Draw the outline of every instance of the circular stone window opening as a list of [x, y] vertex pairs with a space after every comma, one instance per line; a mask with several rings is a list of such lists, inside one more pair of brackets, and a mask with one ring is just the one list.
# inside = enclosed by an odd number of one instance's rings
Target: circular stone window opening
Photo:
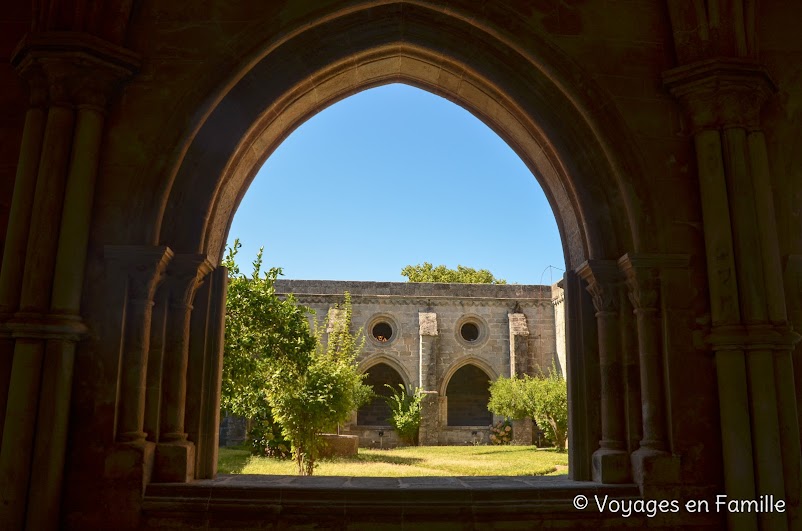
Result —
[[373, 336], [378, 342], [382, 343], [386, 343], [392, 338], [393, 334], [393, 330], [391, 325], [386, 322], [382, 321], [375, 324], [372, 328], [371, 332]]
[[467, 322], [462, 325], [460, 329], [460, 333], [462, 337], [465, 341], [472, 342], [476, 342], [479, 338], [480, 332], [479, 328], [475, 323], [471, 322]]

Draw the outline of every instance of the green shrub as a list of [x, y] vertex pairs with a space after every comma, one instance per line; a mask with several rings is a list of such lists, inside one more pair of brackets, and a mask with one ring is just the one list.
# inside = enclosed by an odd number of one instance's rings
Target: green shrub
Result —
[[391, 396], [383, 398], [391, 410], [391, 415], [388, 420], [395, 429], [402, 442], [414, 446], [418, 444], [419, 429], [421, 421], [421, 410], [422, 402], [424, 395], [418, 388], [413, 394], [408, 394], [402, 384], [398, 384], [400, 389], [394, 389], [391, 385], [385, 384], [392, 392]]
[[547, 375], [515, 377], [509, 378], [501, 377], [491, 384], [490, 389], [491, 396], [487, 408], [494, 413], [513, 419], [532, 418], [550, 441], [561, 450], [565, 450], [567, 439], [568, 415], [566, 380], [553, 368]]

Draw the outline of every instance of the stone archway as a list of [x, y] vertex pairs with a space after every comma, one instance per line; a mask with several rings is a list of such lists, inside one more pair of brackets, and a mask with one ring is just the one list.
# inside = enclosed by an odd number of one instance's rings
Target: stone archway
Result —
[[356, 416], [356, 426], [386, 426], [390, 424], [387, 419], [390, 415], [390, 408], [384, 401], [386, 397], [390, 396], [390, 390], [384, 386], [389, 385], [396, 391], [401, 384], [406, 390], [408, 384], [399, 371], [392, 366], [382, 361], [378, 361], [372, 364], [363, 372], [368, 374], [363, 382], [371, 387], [376, 396], [367, 404], [358, 409]]
[[[553, 207], [569, 269], [586, 263], [584, 281], [609, 292], [619, 281], [614, 259], [628, 250], [641, 250], [639, 235], [648, 224], [634, 180], [623, 179], [621, 171], [638, 171], [639, 163], [625, 142], [626, 130], [602, 102], [605, 96], [588, 80], [581, 93], [555, 73], [559, 70], [583, 78], [580, 69], [535, 38], [532, 50], [520, 50], [491, 28], [478, 27], [473, 21], [422, 4], [404, 2], [369, 6], [335, 13], [256, 51], [241, 70], [220, 82], [226, 88], [218, 93], [199, 126], [186, 137], [163, 198], [163, 210], [154, 211], [154, 238], [180, 256], [207, 257], [212, 265], [220, 258], [234, 211], [259, 167], [284, 138], [316, 112], [358, 91], [391, 82], [403, 82], [440, 95], [469, 110], [508, 142], [537, 177]], [[572, 399], [574, 413], [580, 412], [584, 426], [574, 428], [571, 452], [586, 466], [574, 466], [576, 479], [590, 479], [590, 458], [599, 449], [598, 404], [580, 389]], [[627, 469], [621, 422], [606, 423], [615, 430], [617, 465]], [[568, 288], [568, 306], [588, 296], [581, 290]], [[611, 390], [622, 383], [609, 381], [602, 391], [613, 402], [620, 393]], [[309, 53], [320, 39], [326, 40], [325, 53]], [[585, 376], [593, 380], [599, 378], [591, 363]], [[605, 481], [626, 481], [630, 476], [625, 473]], [[595, 322], [585, 321], [580, 327], [595, 327]], [[587, 356], [577, 346], [574, 356]], [[384, 31], [371, 31], [379, 23]]]
[[466, 363], [456, 370], [444, 384], [446, 389], [444, 396], [447, 401], [447, 412], [446, 417], [448, 426], [488, 426], [492, 421], [493, 415], [486, 409], [490, 395], [488, 388], [491, 382], [490, 376], [482, 369], [471, 363]]

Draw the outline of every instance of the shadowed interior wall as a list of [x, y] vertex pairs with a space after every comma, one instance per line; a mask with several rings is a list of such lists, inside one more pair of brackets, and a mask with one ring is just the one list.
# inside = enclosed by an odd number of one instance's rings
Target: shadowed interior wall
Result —
[[492, 414], [488, 411], [487, 406], [490, 396], [489, 390], [490, 380], [487, 374], [476, 366], [469, 364], [457, 370], [451, 378], [448, 384], [446, 393], [447, 401], [447, 421], [449, 426], [484, 426], [492, 423]]
[[383, 363], [379, 363], [366, 370], [367, 376], [363, 381], [364, 384], [370, 386], [377, 396], [372, 399], [371, 402], [358, 409], [357, 416], [357, 425], [389, 425], [388, 418], [392, 411], [384, 399], [390, 396], [391, 392], [385, 385], [391, 386], [394, 390], [398, 391], [400, 386], [405, 391], [406, 387], [401, 377], [395, 369]]

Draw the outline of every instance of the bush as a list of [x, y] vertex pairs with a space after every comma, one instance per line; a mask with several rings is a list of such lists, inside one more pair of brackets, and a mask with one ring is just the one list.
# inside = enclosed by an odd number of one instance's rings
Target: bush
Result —
[[568, 420], [567, 383], [553, 368], [547, 375], [517, 377], [509, 378], [501, 377], [491, 384], [490, 389], [491, 396], [487, 408], [494, 413], [513, 419], [532, 418], [551, 442], [561, 450], [566, 449]]
[[390, 396], [383, 398], [391, 410], [391, 415], [388, 420], [395, 429], [399, 437], [404, 443], [415, 446], [418, 444], [419, 429], [421, 421], [421, 409], [423, 394], [418, 388], [413, 394], [408, 394], [402, 384], [398, 384], [400, 389], [396, 390], [391, 386], [387, 384], [384, 385], [393, 392]]
[[512, 428], [510, 423], [508, 420], [504, 420], [497, 423], [491, 427], [490, 443], [494, 445], [509, 445], [512, 439]]
[[284, 437], [281, 426], [273, 418], [268, 408], [256, 415], [251, 421], [251, 427], [249, 433], [249, 437], [252, 455], [285, 459], [290, 457], [291, 453], [291, 442]]
[[316, 347], [308, 356], [296, 359], [293, 363], [278, 364], [267, 382], [267, 398], [275, 419], [281, 424], [284, 436], [291, 441], [293, 455], [300, 475], [312, 475], [323, 444], [320, 434], [327, 431], [333, 431], [337, 425], [347, 420], [352, 412], [371, 399], [373, 395], [372, 390], [361, 382], [364, 376], [357, 371], [355, 360], [365, 343], [360, 331], [356, 333], [350, 333], [351, 317], [350, 295], [345, 292], [344, 318], [334, 322], [325, 345], [322, 336], [327, 324], [322, 326], [316, 325]]

